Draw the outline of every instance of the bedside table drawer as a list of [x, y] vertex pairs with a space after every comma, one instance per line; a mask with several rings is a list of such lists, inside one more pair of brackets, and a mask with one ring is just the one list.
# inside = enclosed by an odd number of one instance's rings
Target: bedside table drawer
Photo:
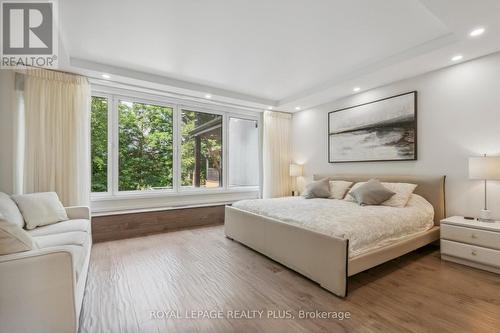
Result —
[[456, 242], [444, 240], [441, 240], [441, 254], [456, 257], [472, 261], [478, 263], [484, 264], [496, 267], [500, 267], [500, 251]]
[[500, 250], [500, 233], [496, 232], [450, 225], [446, 224], [441, 224], [441, 229], [440, 231], [442, 239], [456, 241], [490, 248]]

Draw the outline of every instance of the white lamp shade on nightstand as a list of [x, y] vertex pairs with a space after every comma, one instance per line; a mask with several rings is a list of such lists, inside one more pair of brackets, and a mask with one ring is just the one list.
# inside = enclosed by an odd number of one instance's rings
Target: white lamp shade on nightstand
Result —
[[303, 167], [302, 165], [294, 164], [290, 164], [289, 172], [291, 177], [298, 177], [303, 175]]
[[469, 157], [469, 178], [479, 180], [500, 180], [500, 157], [490, 157], [485, 156], [481, 157]]

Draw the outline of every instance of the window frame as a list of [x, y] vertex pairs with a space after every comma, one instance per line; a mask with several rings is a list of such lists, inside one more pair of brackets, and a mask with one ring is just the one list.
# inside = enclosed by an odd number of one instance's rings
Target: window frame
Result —
[[[161, 95], [126, 89], [96, 85], [92, 85], [91, 96], [108, 98], [108, 163], [107, 170], [108, 192], [91, 192], [91, 201], [102, 201], [118, 199], [163, 197], [174, 196], [193, 196], [207, 194], [219, 194], [246, 192], [260, 192], [260, 185], [254, 186], [228, 186], [228, 146], [229, 117], [251, 120], [256, 121], [259, 129], [261, 128], [261, 115], [235, 109], [227, 110], [228, 107], [201, 103], [194, 101], [188, 101]], [[171, 189], [119, 191], [119, 112], [118, 107], [119, 101], [135, 102], [172, 108], [173, 112], [173, 185]], [[222, 149], [221, 154], [223, 171], [222, 187], [212, 188], [182, 188], [181, 183], [182, 164], [181, 157], [181, 141], [182, 110], [222, 115]], [[259, 134], [259, 161], [262, 153], [261, 137]], [[261, 184], [261, 171], [259, 167], [259, 184]]]

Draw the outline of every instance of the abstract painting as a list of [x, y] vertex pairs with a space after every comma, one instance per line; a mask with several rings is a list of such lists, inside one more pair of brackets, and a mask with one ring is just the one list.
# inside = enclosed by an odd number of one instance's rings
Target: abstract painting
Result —
[[417, 159], [417, 92], [413, 91], [364, 104], [329, 112], [328, 116], [329, 140], [329, 163], [372, 161], [400, 161]]

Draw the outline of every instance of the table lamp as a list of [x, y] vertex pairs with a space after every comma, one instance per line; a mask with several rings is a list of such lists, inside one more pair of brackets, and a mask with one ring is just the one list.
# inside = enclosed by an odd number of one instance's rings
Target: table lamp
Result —
[[296, 177], [302, 176], [303, 174], [303, 167], [302, 165], [294, 164], [290, 164], [289, 172], [291, 177], [293, 177], [292, 186], [292, 196], [295, 196], [296, 192]]
[[484, 181], [484, 208], [485, 209], [481, 210], [479, 221], [486, 222], [493, 222], [491, 212], [487, 207], [487, 180], [500, 180], [500, 157], [489, 157], [485, 155], [481, 157], [469, 157], [469, 179], [482, 180]]

